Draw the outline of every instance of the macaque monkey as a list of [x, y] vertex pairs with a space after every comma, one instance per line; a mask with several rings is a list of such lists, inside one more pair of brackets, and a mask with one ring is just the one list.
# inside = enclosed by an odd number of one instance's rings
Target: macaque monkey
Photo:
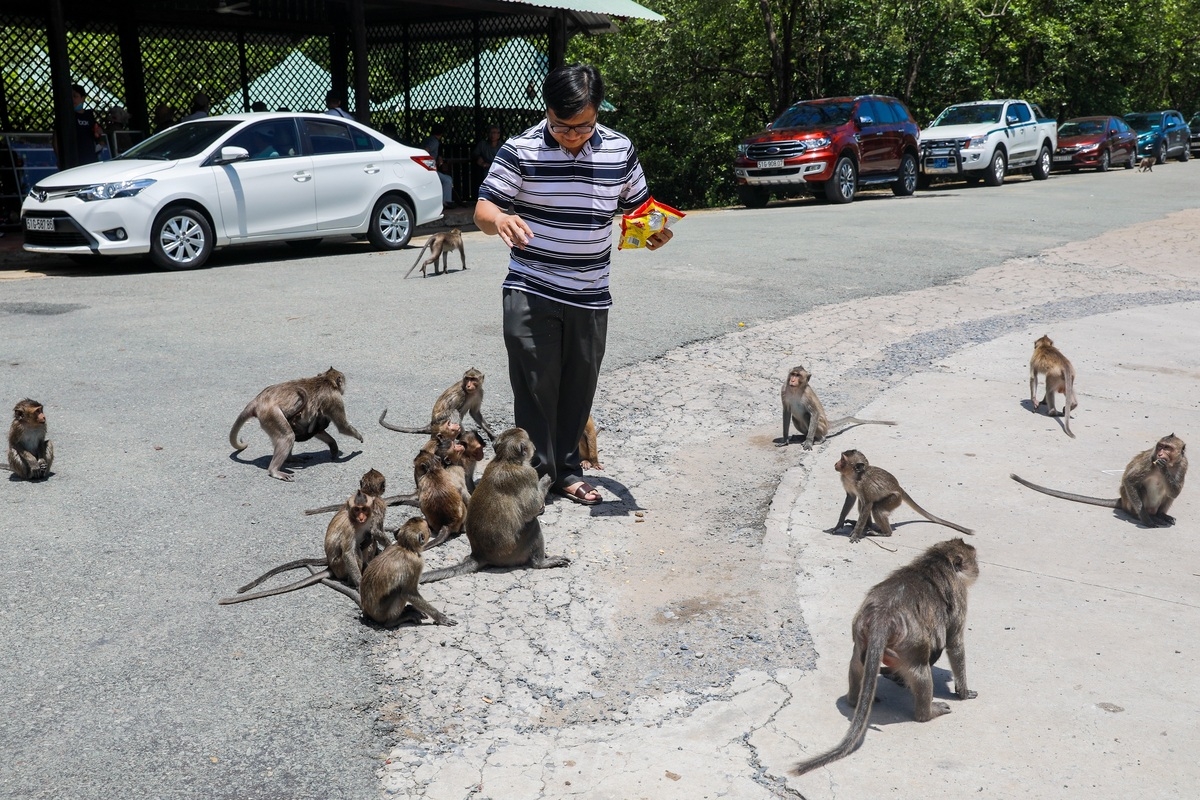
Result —
[[968, 688], [965, 664], [965, 624], [967, 609], [967, 589], [979, 577], [976, 549], [959, 538], [934, 544], [909, 564], [896, 570], [869, 591], [852, 622], [853, 653], [849, 668], [847, 702], [855, 706], [849, 729], [840, 743], [829, 752], [794, 765], [791, 774], [800, 775], [844, 757], [860, 746], [866, 734], [881, 665], [900, 677], [914, 696], [914, 718], [921, 723], [951, 712], [949, 704], [933, 701], [932, 666], [946, 649], [958, 699], [974, 699], [978, 694]]
[[[326, 555], [324, 559], [301, 559], [278, 566], [238, 589], [238, 596], [219, 600], [219, 604], [226, 605], [290, 592], [321, 582], [348, 594], [358, 603], [357, 593], [347, 593], [345, 588], [327, 579], [333, 578], [355, 588], [360, 584], [363, 569], [377, 553], [375, 540], [372, 534], [373, 499], [359, 490], [347, 500], [342, 509], [337, 512], [328, 525], [324, 543]], [[324, 570], [312, 574], [297, 582], [273, 589], [246, 594], [248, 590], [279, 572], [306, 566], [310, 567], [325, 566]]]
[[580, 463], [581, 469], [592, 469], [603, 472], [603, 466], [600, 462], [597, 441], [597, 428], [593, 417], [589, 415], [584, 431], [579, 443]]
[[[1054, 347], [1053, 342], [1048, 336], [1043, 336], [1034, 343], [1034, 351], [1029, 364], [1030, 400], [1035, 413], [1040, 404], [1036, 397], [1039, 373], [1045, 376], [1045, 396], [1043, 401], [1047, 406], [1049, 416], [1062, 416], [1064, 420], [1064, 428], [1067, 435], [1075, 439], [1069, 424], [1070, 412], [1078, 406], [1074, 390], [1075, 371], [1073, 366], [1061, 351]], [[1059, 392], [1064, 395], [1064, 408], [1061, 413], [1056, 411], [1056, 396]]]
[[1153, 448], [1141, 452], [1134, 456], [1125, 469], [1120, 484], [1120, 496], [1115, 499], [1105, 499], [1073, 494], [1037, 485], [1012, 474], [1011, 478], [1024, 486], [1055, 497], [1120, 510], [1136, 518], [1146, 527], [1169, 526], [1175, 524], [1175, 518], [1167, 514], [1172, 503], [1182, 490], [1188, 465], [1185, 443], [1172, 433], [1159, 440]]
[[494, 456], [485, 469], [472, 495], [466, 522], [466, 532], [472, 552], [459, 564], [425, 573], [421, 579], [422, 584], [478, 571], [486, 566], [506, 567], [523, 566], [539, 569], [568, 566], [570, 559], [563, 556], [547, 557], [538, 517], [542, 510], [551, 479], [549, 475], [539, 478], [531, 464], [534, 454], [533, 443], [524, 429], [512, 428], [502, 433], [494, 443]]
[[[427, 278], [426, 271], [427, 267], [433, 264], [433, 275], [444, 274], [448, 272], [448, 260], [451, 251], [456, 248], [459, 252], [462, 270], [466, 271], [465, 260], [465, 253], [460, 229], [454, 228], [447, 232], [439, 232], [430, 236], [418, 253], [413, 265], [404, 278], [408, 278], [420, 262], [422, 276]], [[429, 257], [421, 264], [421, 257], [428, 248], [430, 252]], [[439, 274], [437, 263], [440, 256], [442, 263], [442, 270]]]
[[414, 469], [421, 512], [426, 520], [434, 537], [426, 546], [426, 550], [441, 545], [452, 535], [456, 536], [463, 533], [467, 512], [465, 481], [460, 467], [455, 475], [446, 465], [446, 460], [454, 458], [463, 451], [462, 445], [456, 439], [442, 440], [436, 453], [420, 452], [414, 460]]
[[781, 391], [783, 411], [783, 438], [775, 442], [777, 447], [788, 446], [790, 425], [794, 424], [802, 440], [802, 448], [811, 451], [813, 443], [820, 443], [828, 436], [836, 435], [843, 430], [834, 430], [843, 425], [876, 424], [893, 426], [898, 423], [890, 421], [866, 420], [846, 416], [829, 423], [822, 405], [810, 384], [810, 374], [800, 365], [790, 370]]
[[932, 515], [917, 504], [905, 491], [892, 474], [881, 468], [870, 466], [868, 460], [861, 452], [852, 449], [843, 452], [834, 469], [840, 474], [846, 497], [838, 522], [830, 532], [836, 531], [842, 527], [855, 500], [858, 504], [858, 517], [850, 538], [851, 544], [860, 541], [866, 533], [869, 524], [873, 518], [882, 536], [892, 536], [892, 531], [888, 517], [903, 501], [929, 521], [949, 527], [968, 535], [974, 535], [972, 530]]
[[464, 374], [461, 380], [445, 390], [434, 404], [429, 425], [418, 428], [410, 428], [388, 425], [384, 426], [391, 430], [407, 433], [433, 434], [440, 422], [448, 419], [451, 411], [457, 411], [460, 419], [469, 413], [476, 424], [494, 442], [495, 437], [491, 429], [482, 417], [481, 408], [483, 393], [484, 374], [471, 367]]
[[1152, 170], [1156, 160], [1154, 156], [1149, 156], [1142, 159], [1139, 163], [1139, 171], [1144, 172], [1152, 172]]
[[381, 625], [394, 626], [407, 619], [419, 621], [422, 615], [429, 617], [437, 625], [457, 625], [456, 621], [440, 612], [421, 596], [418, 586], [424, 564], [422, 550], [430, 531], [423, 517], [413, 517], [395, 532], [395, 541], [369, 562], [363, 572], [360, 590], [360, 605], [365, 615]]
[[473, 492], [476, 486], [475, 471], [478, 464], [485, 456], [485, 443], [477, 431], [471, 430], [463, 430], [457, 438], [464, 448], [460, 458], [460, 462], [463, 469], [465, 484], [468, 492]]
[[294, 475], [281, 469], [291, 455], [294, 444], [316, 438], [328, 445], [332, 458], [336, 459], [340, 453], [337, 443], [326, 430], [331, 423], [343, 434], [363, 442], [363, 437], [347, 420], [344, 406], [345, 376], [332, 367], [316, 377], [292, 380], [264, 388], [239, 414], [230, 431], [229, 443], [239, 453], [249, 445], [239, 441], [238, 436], [241, 428], [248, 419], [255, 417], [272, 441], [274, 450], [268, 469], [268, 475], [279, 480], [292, 481]]
[[13, 420], [9, 429], [7, 459], [9, 469], [19, 478], [32, 481], [48, 479], [54, 458], [54, 449], [52, 441], [46, 438], [46, 418], [43, 405], [27, 397], [18, 402], [13, 408]]

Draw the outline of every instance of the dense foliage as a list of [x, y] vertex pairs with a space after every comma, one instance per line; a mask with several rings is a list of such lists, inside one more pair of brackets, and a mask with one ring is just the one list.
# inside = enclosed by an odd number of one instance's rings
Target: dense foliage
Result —
[[1013, 95], [1039, 103], [1047, 114], [1061, 118], [1175, 107], [1189, 117], [1200, 107], [1200, 0], [736, 0], [639, 0], [668, 19], [665, 23], [624, 22], [618, 34], [573, 38], [567, 60], [593, 62], [602, 69], [615, 110], [604, 121], [631, 136], [638, 148], [656, 197], [686, 207], [724, 204], [735, 197], [730, 164], [738, 140], [764, 126], [795, 99], [877, 92], [902, 98], [922, 125], [949, 103]]

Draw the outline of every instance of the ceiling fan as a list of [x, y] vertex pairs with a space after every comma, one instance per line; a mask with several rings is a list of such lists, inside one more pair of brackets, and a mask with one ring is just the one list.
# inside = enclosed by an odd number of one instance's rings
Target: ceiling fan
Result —
[[249, 0], [236, 0], [233, 2], [227, 2], [227, 0], [218, 0], [216, 8], [216, 13], [222, 14], [243, 15], [250, 15], [251, 13]]

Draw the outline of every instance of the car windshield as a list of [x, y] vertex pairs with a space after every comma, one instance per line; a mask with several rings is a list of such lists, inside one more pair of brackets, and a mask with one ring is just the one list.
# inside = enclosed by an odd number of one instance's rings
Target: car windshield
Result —
[[806, 128], [842, 125], [849, 121], [853, 103], [845, 100], [845, 102], [806, 102], [796, 103], [785, 111], [772, 125], [772, 129], [791, 128]]
[[1189, 127], [1194, 131], [1200, 130], [1200, 113], [1197, 113], [1189, 122]]
[[215, 141], [240, 122], [236, 120], [208, 120], [185, 123], [168, 129], [138, 144], [120, 156], [115, 160], [175, 160], [192, 157], [204, 151], [213, 145]]
[[1069, 121], [1062, 124], [1059, 129], [1059, 137], [1102, 134], [1106, 131], [1103, 121], [1091, 120], [1086, 121]]
[[973, 105], [953, 106], [946, 108], [930, 127], [969, 124], [982, 124], [999, 123], [1003, 104], [984, 104], [982, 105]]
[[1161, 115], [1157, 114], [1130, 114], [1125, 116], [1126, 122], [1136, 131], [1140, 133], [1145, 133], [1160, 129], [1161, 123]]

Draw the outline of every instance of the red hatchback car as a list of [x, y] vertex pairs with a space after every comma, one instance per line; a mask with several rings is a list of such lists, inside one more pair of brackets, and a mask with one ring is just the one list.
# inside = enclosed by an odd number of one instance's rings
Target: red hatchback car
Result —
[[1053, 159], [1053, 168], [1058, 169], [1069, 169], [1074, 172], [1082, 168], [1093, 168], [1101, 172], [1107, 171], [1111, 166], [1122, 165], [1127, 169], [1133, 169], [1137, 164], [1137, 133], [1122, 119], [1112, 116], [1077, 117], [1062, 123], [1059, 128], [1057, 146]]
[[733, 167], [739, 199], [748, 207], [765, 207], [772, 192], [793, 193], [798, 190], [825, 196], [832, 203], [852, 202], [858, 189], [870, 186], [891, 187], [896, 196], [912, 195], [917, 185], [918, 126], [902, 102], [893, 97], [870, 95], [801, 101], [788, 108], [765, 130], [741, 142]]

